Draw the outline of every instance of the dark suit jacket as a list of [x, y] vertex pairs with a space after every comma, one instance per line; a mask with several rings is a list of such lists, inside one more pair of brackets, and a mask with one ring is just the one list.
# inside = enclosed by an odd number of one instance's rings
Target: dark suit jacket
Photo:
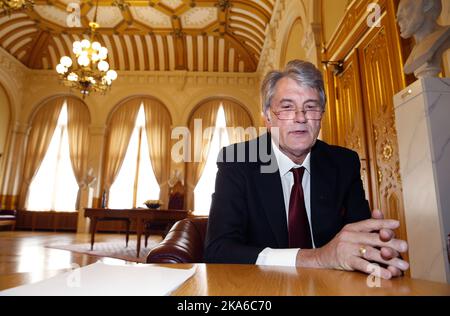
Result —
[[[254, 140], [230, 146], [221, 150], [218, 161], [218, 169], [214, 194], [213, 194], [205, 243], [205, 262], [216, 263], [237, 263], [252, 264], [256, 262], [259, 253], [266, 247], [277, 248], [288, 248], [288, 238], [287, 221], [280, 176], [275, 157], [272, 153], [270, 134], [266, 134]], [[321, 247], [329, 242], [346, 224], [370, 218], [371, 214], [364, 192], [360, 175], [360, 164], [358, 156], [355, 152], [341, 147], [331, 146], [318, 140], [312, 149], [310, 158], [311, 168], [310, 196], [311, 202], [311, 224], [316, 247]], [[269, 173], [265, 172], [271, 164], [276, 166]]]

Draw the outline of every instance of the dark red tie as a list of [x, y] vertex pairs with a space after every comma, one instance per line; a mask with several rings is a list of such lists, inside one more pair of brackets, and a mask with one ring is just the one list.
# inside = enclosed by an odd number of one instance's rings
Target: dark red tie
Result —
[[302, 185], [302, 179], [305, 168], [303, 167], [290, 169], [294, 177], [294, 184], [291, 191], [289, 206], [288, 231], [289, 233], [289, 247], [292, 248], [311, 249], [312, 247], [310, 228], [306, 211], [304, 199], [304, 195]]

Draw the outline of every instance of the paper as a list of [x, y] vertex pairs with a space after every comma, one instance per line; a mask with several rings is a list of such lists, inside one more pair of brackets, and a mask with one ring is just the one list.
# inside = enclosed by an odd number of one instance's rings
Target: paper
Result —
[[112, 296], [161, 296], [169, 294], [192, 276], [195, 272], [195, 267], [188, 269], [178, 269], [144, 265], [135, 265], [123, 266], [103, 264], [101, 261], [93, 264], [80, 268], [34, 284], [25, 285], [10, 289], [0, 292], [0, 296]]

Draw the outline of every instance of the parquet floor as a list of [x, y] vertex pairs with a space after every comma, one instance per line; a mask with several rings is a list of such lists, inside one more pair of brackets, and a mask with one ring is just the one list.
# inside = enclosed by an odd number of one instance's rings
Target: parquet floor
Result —
[[[0, 283], [0, 291], [15, 286], [23, 284], [36, 282], [80, 266], [84, 266], [99, 261], [98, 257], [58, 249], [46, 248], [46, 245], [58, 243], [59, 244], [68, 243], [83, 243], [90, 242], [90, 234], [85, 234], [50, 232], [0, 231], [0, 273], [3, 277]], [[96, 242], [106, 241], [111, 242], [125, 240], [125, 234], [96, 234]], [[126, 262], [121, 260], [108, 258], [100, 258], [101, 261], [113, 264], [126, 264]], [[129, 238], [136, 238], [134, 235]]]

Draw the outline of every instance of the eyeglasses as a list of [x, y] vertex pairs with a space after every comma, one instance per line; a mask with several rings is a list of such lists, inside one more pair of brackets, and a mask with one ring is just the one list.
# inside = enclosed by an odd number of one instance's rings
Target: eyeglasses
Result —
[[297, 112], [302, 112], [306, 120], [321, 120], [322, 116], [323, 116], [324, 110], [322, 109], [318, 106], [314, 107], [300, 110], [298, 109], [289, 109], [278, 111], [276, 112], [271, 109], [272, 112], [276, 115], [279, 120], [293, 120], [296, 118]]

